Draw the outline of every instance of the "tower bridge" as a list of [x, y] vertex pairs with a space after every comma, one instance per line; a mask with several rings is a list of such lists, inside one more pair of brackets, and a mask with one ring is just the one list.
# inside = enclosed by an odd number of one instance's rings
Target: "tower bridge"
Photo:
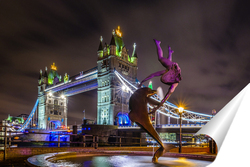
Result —
[[[47, 129], [45, 130], [55, 129], [59, 126], [67, 126], [68, 102], [68, 97], [91, 90], [97, 89], [98, 98], [97, 101], [97, 124], [102, 125], [120, 125], [131, 126], [128, 116], [128, 102], [131, 95], [137, 88], [137, 68], [138, 59], [136, 51], [136, 44], [133, 45], [133, 51], [130, 55], [123, 41], [122, 33], [119, 26], [117, 29], [112, 32], [110, 43], [103, 44], [103, 39], [101, 36], [100, 39], [99, 46], [97, 52], [97, 66], [86, 71], [83, 71], [71, 77], [65, 72], [63, 79], [57, 72], [57, 68], [55, 64], [52, 64], [49, 72], [46, 67], [44, 72], [40, 71], [38, 82], [38, 99], [29, 117], [24, 124], [20, 131], [24, 130], [31, 121], [37, 115], [37, 129]], [[186, 110], [185, 109], [184, 120], [194, 122], [207, 122], [213, 116]], [[165, 115], [172, 118], [179, 119], [179, 117], [176, 111], [178, 107], [168, 102], [165, 102], [164, 107], [160, 108], [157, 112]], [[152, 98], [159, 101], [160, 99], [156, 95]]]

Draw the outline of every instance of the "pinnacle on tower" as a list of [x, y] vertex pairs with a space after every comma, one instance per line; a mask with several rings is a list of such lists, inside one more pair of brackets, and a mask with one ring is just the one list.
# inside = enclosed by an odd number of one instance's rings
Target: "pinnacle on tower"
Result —
[[134, 42], [133, 49], [134, 47], [132, 57], [136, 57], [137, 58], [136, 46], [136, 42], [135, 44]]
[[48, 78], [47, 69], [47, 67], [45, 67], [45, 71], [43, 76], [47, 78]]
[[118, 37], [122, 37], [122, 32], [120, 30], [120, 26], [118, 26], [115, 32]]
[[42, 76], [42, 69], [40, 69], [39, 78], [38, 79], [40, 80]]
[[103, 46], [102, 43], [103, 39], [101, 35], [100, 38], [100, 42], [99, 46], [98, 51], [103, 50]]
[[114, 30], [113, 29], [112, 36], [111, 40], [110, 45], [112, 45], [116, 46], [114, 34]]
[[56, 67], [54, 62], [52, 66], [51, 64], [51, 70], [57, 71], [57, 67]]

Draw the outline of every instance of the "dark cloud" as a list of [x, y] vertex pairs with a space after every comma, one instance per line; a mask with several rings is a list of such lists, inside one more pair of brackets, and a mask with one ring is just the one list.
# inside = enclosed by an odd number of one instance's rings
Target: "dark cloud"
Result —
[[[183, 79], [168, 101], [174, 102], [183, 98], [188, 100], [190, 110], [210, 114], [212, 109], [220, 110], [224, 105], [249, 83], [250, 75], [248, 71], [250, 50], [249, 46], [250, 40], [249, 2], [241, 0], [199, 1], [144, 1], [79, 1], [36, 1], [26, 0], [24, 1], [0, 1], [0, 18], [1, 22], [0, 31], [1, 80], [0, 105], [0, 119], [6, 118], [8, 113], [12, 115], [17, 115], [30, 112], [37, 98], [37, 80], [40, 69], [44, 70], [45, 66], [50, 66], [54, 61], [58, 67], [58, 73], [62, 75], [66, 72], [71, 76], [94, 67], [97, 59], [96, 53], [99, 43], [100, 36], [104, 37], [104, 42], [110, 43], [112, 30], [120, 25], [123, 32], [124, 41], [131, 54], [134, 41], [137, 45], [137, 53], [139, 58], [138, 73], [138, 79], [141, 80], [153, 72], [163, 70], [163, 68], [157, 59], [156, 49], [153, 40], [155, 38], [162, 41], [163, 55], [167, 56], [168, 44], [174, 49], [173, 60], [181, 66]], [[86, 108], [86, 116], [92, 118], [96, 117], [96, 102], [97, 94], [95, 90], [87, 93], [70, 97], [68, 118], [69, 124], [74, 123], [75, 119], [80, 119], [83, 109]], [[154, 88], [161, 86], [166, 94], [168, 87], [160, 82], [159, 78], [152, 79]]]

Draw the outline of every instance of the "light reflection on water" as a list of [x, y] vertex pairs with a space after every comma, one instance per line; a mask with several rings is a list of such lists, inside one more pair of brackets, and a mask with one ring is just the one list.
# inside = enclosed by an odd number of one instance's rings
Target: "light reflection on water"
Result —
[[58, 166], [79, 167], [204, 167], [212, 163], [213, 162], [205, 161], [188, 159], [182, 158], [178, 158], [160, 157], [158, 161], [158, 163], [152, 163], [152, 156], [133, 156], [123, 155], [120, 155], [116, 156], [85, 156], [72, 158], [61, 160], [57, 160], [53, 162], [55, 164], [52, 166]]

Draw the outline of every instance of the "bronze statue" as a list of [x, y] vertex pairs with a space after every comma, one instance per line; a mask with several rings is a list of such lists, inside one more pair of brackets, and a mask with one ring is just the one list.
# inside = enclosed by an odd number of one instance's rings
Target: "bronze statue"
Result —
[[163, 52], [160, 46], [160, 41], [154, 39], [157, 48], [158, 58], [158, 59], [160, 62], [166, 69], [161, 71], [156, 72], [150, 75], [143, 80], [138, 87], [140, 88], [144, 82], [152, 78], [157, 76], [161, 76], [161, 82], [165, 84], [170, 85], [170, 87], [167, 93], [159, 105], [154, 108], [151, 113], [153, 113], [162, 106], [164, 102], [168, 99], [178, 85], [182, 78], [181, 77], [181, 70], [177, 63], [173, 62], [172, 61], [172, 53], [174, 53], [174, 52], [169, 45], [168, 49], [169, 55], [168, 59], [163, 57]]
[[[157, 162], [159, 157], [163, 155], [166, 151], [167, 147], [163, 145], [161, 139], [156, 131], [152, 125], [151, 121], [149, 117], [149, 114], [147, 110], [147, 106], [148, 102], [150, 105], [159, 105], [160, 103], [150, 98], [152, 95], [156, 94], [156, 90], [151, 90], [150, 88], [144, 87], [146, 88], [141, 88], [135, 91], [130, 98], [129, 103], [129, 111], [130, 109], [129, 117], [132, 122], [134, 122], [148, 133], [148, 134], [152, 136], [152, 138], [156, 140], [160, 146], [160, 147], [155, 153], [152, 160], [153, 162]], [[169, 145], [168, 150], [173, 148], [175, 146], [170, 146]]]
[[[160, 46], [161, 41], [154, 40], [157, 48], [158, 58], [159, 62], [167, 69], [160, 71], [156, 72], [150, 75], [141, 82], [138, 90], [134, 92], [134, 93], [131, 97], [129, 103], [129, 108], [130, 110], [129, 117], [131, 121], [136, 123], [157, 141], [161, 147], [156, 151], [154, 155], [152, 160], [153, 162], [157, 162], [159, 157], [161, 156], [167, 151], [162, 142], [161, 139], [156, 131], [153, 127], [149, 117], [149, 114], [154, 113], [157, 111], [170, 96], [174, 91], [178, 84], [181, 80], [181, 70], [177, 63], [173, 62], [172, 61], [172, 54], [174, 51], [170, 49], [170, 45], [168, 49], [169, 55], [168, 59], [163, 57], [163, 52]], [[146, 87], [147, 88], [140, 88], [144, 82], [156, 76], [161, 76], [161, 82], [165, 84], [170, 85], [170, 87], [167, 93], [161, 102], [157, 102], [149, 97], [157, 93], [156, 92], [156, 91]], [[147, 104], [149, 103], [151, 105], [155, 105], [157, 106], [153, 108], [152, 112], [148, 113], [147, 108]], [[169, 150], [172, 147], [168, 147]]]

